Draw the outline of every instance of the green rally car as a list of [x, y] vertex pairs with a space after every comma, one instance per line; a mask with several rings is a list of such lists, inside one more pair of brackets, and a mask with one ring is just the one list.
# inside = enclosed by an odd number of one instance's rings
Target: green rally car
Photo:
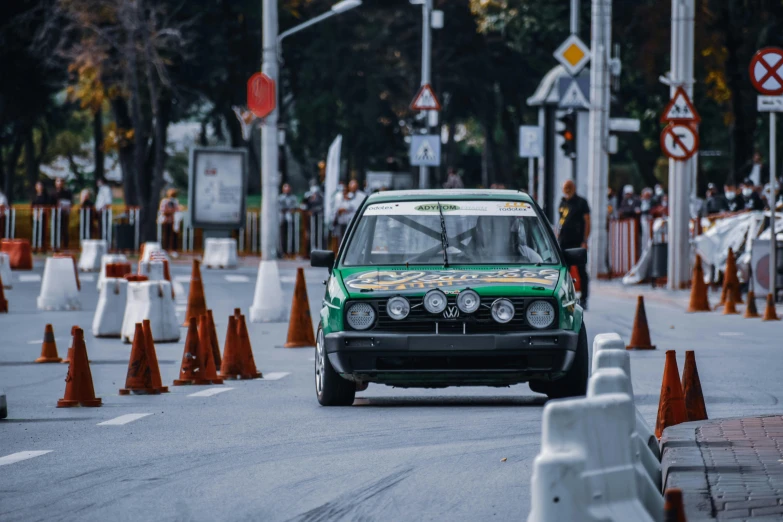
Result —
[[428, 190], [380, 192], [367, 197], [347, 228], [337, 255], [330, 251], [312, 251], [311, 265], [330, 269], [316, 337], [315, 377], [317, 398], [325, 406], [352, 405], [357, 389], [364, 389], [370, 382], [402, 387], [440, 388], [450, 386], [507, 386], [528, 381], [533, 390], [555, 398], [586, 394], [589, 356], [582, 308], [578, 304], [568, 266], [586, 263], [585, 249], [561, 251], [551, 228], [535, 202], [525, 193], [507, 190]]

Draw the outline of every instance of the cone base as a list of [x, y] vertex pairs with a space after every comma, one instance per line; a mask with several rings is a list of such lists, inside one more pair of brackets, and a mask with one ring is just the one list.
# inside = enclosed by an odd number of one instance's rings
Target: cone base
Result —
[[174, 386], [190, 385], [194, 384], [194, 381], [190, 380], [174, 380], [173, 383]]
[[132, 394], [137, 395], [156, 395], [161, 393], [160, 389], [154, 388], [143, 388], [139, 389], [119, 389], [119, 395], [128, 395]]
[[655, 350], [657, 346], [653, 345], [636, 345], [638, 346], [627, 345], [625, 350]]
[[190, 380], [174, 380], [173, 383], [174, 386], [187, 385], [208, 385], [213, 384], [218, 385], [223, 384], [223, 378], [216, 378], [218, 379], [202, 380], [198, 379]]
[[688, 308], [685, 313], [694, 313], [709, 312], [713, 311], [709, 308]]
[[750, 313], [746, 312], [743, 317], [746, 318], [757, 318], [761, 317], [761, 315], [757, 313]]
[[39, 357], [33, 362], [38, 363], [59, 363], [63, 362], [61, 358], [57, 357]]
[[287, 342], [284, 344], [284, 348], [314, 348], [315, 346], [315, 342], [311, 342], [307, 341], [305, 342]]
[[243, 375], [245, 374], [221, 374], [219, 378], [226, 380], [249, 380], [263, 378], [262, 373], [258, 372], [259, 373]]
[[102, 406], [102, 399], [96, 398], [97, 399], [77, 400], [70, 400], [62, 399], [58, 400], [57, 404], [57, 408], [74, 407], [98, 407]]

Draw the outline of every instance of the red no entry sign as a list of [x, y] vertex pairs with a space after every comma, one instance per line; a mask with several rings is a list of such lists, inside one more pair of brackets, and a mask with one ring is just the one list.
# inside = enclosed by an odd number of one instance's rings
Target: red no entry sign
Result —
[[247, 99], [248, 109], [258, 117], [263, 118], [270, 114], [276, 108], [276, 103], [275, 82], [271, 78], [264, 74], [259, 72], [254, 74], [248, 81], [247, 86]]
[[783, 93], [783, 49], [771, 47], [759, 50], [753, 57], [750, 63], [749, 72], [751, 81], [756, 90], [762, 94], [775, 96]]
[[673, 160], [684, 161], [689, 159], [698, 151], [699, 145], [699, 138], [697, 132], [689, 125], [677, 123], [672, 123], [665, 128], [661, 135], [661, 147], [666, 156]]

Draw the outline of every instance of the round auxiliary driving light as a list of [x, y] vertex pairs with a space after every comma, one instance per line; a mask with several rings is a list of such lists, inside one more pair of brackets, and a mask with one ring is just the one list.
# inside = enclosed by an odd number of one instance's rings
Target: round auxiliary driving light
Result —
[[447, 297], [441, 290], [433, 289], [425, 294], [423, 303], [426, 310], [431, 313], [438, 314], [444, 311], [447, 305]]
[[494, 320], [499, 323], [507, 323], [512, 320], [515, 314], [515, 310], [513, 304], [507, 299], [500, 298], [493, 302], [491, 309], [491, 315]]
[[527, 307], [526, 318], [528, 323], [535, 328], [540, 329], [546, 328], [552, 324], [555, 318], [555, 311], [553, 305], [546, 301], [535, 301]]
[[473, 313], [478, 310], [480, 303], [480, 296], [474, 291], [468, 289], [460, 292], [457, 298], [457, 306], [462, 313], [469, 314]]
[[406, 318], [409, 314], [410, 310], [410, 306], [409, 302], [406, 298], [397, 296], [398, 297], [393, 297], [388, 300], [386, 308], [387, 313], [393, 320], [401, 320]]
[[373, 307], [366, 303], [354, 303], [346, 310], [346, 321], [350, 327], [356, 330], [365, 330], [371, 327], [375, 320], [375, 311]]

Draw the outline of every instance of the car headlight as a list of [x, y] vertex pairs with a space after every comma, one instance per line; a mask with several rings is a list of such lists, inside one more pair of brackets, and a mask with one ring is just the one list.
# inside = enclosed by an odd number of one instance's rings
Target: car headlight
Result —
[[374, 323], [376, 314], [373, 307], [366, 303], [354, 303], [346, 310], [346, 321], [350, 327], [356, 330], [365, 330], [371, 327]]
[[461, 291], [457, 298], [457, 305], [460, 311], [466, 314], [474, 313], [480, 307], [480, 297], [474, 290], [467, 290]]
[[499, 323], [507, 323], [512, 320], [515, 314], [515, 310], [513, 304], [507, 299], [501, 298], [494, 301], [491, 307], [491, 315], [494, 320]]
[[397, 296], [398, 297], [393, 297], [388, 300], [386, 308], [387, 313], [393, 320], [400, 320], [404, 319], [409, 315], [410, 309], [410, 303], [406, 298]]
[[423, 301], [425, 309], [429, 312], [434, 314], [438, 314], [444, 311], [447, 305], [447, 296], [441, 290], [433, 289], [426, 293]]
[[526, 318], [528, 323], [535, 328], [542, 329], [551, 325], [555, 318], [555, 310], [551, 303], [544, 301], [534, 301], [527, 307]]

